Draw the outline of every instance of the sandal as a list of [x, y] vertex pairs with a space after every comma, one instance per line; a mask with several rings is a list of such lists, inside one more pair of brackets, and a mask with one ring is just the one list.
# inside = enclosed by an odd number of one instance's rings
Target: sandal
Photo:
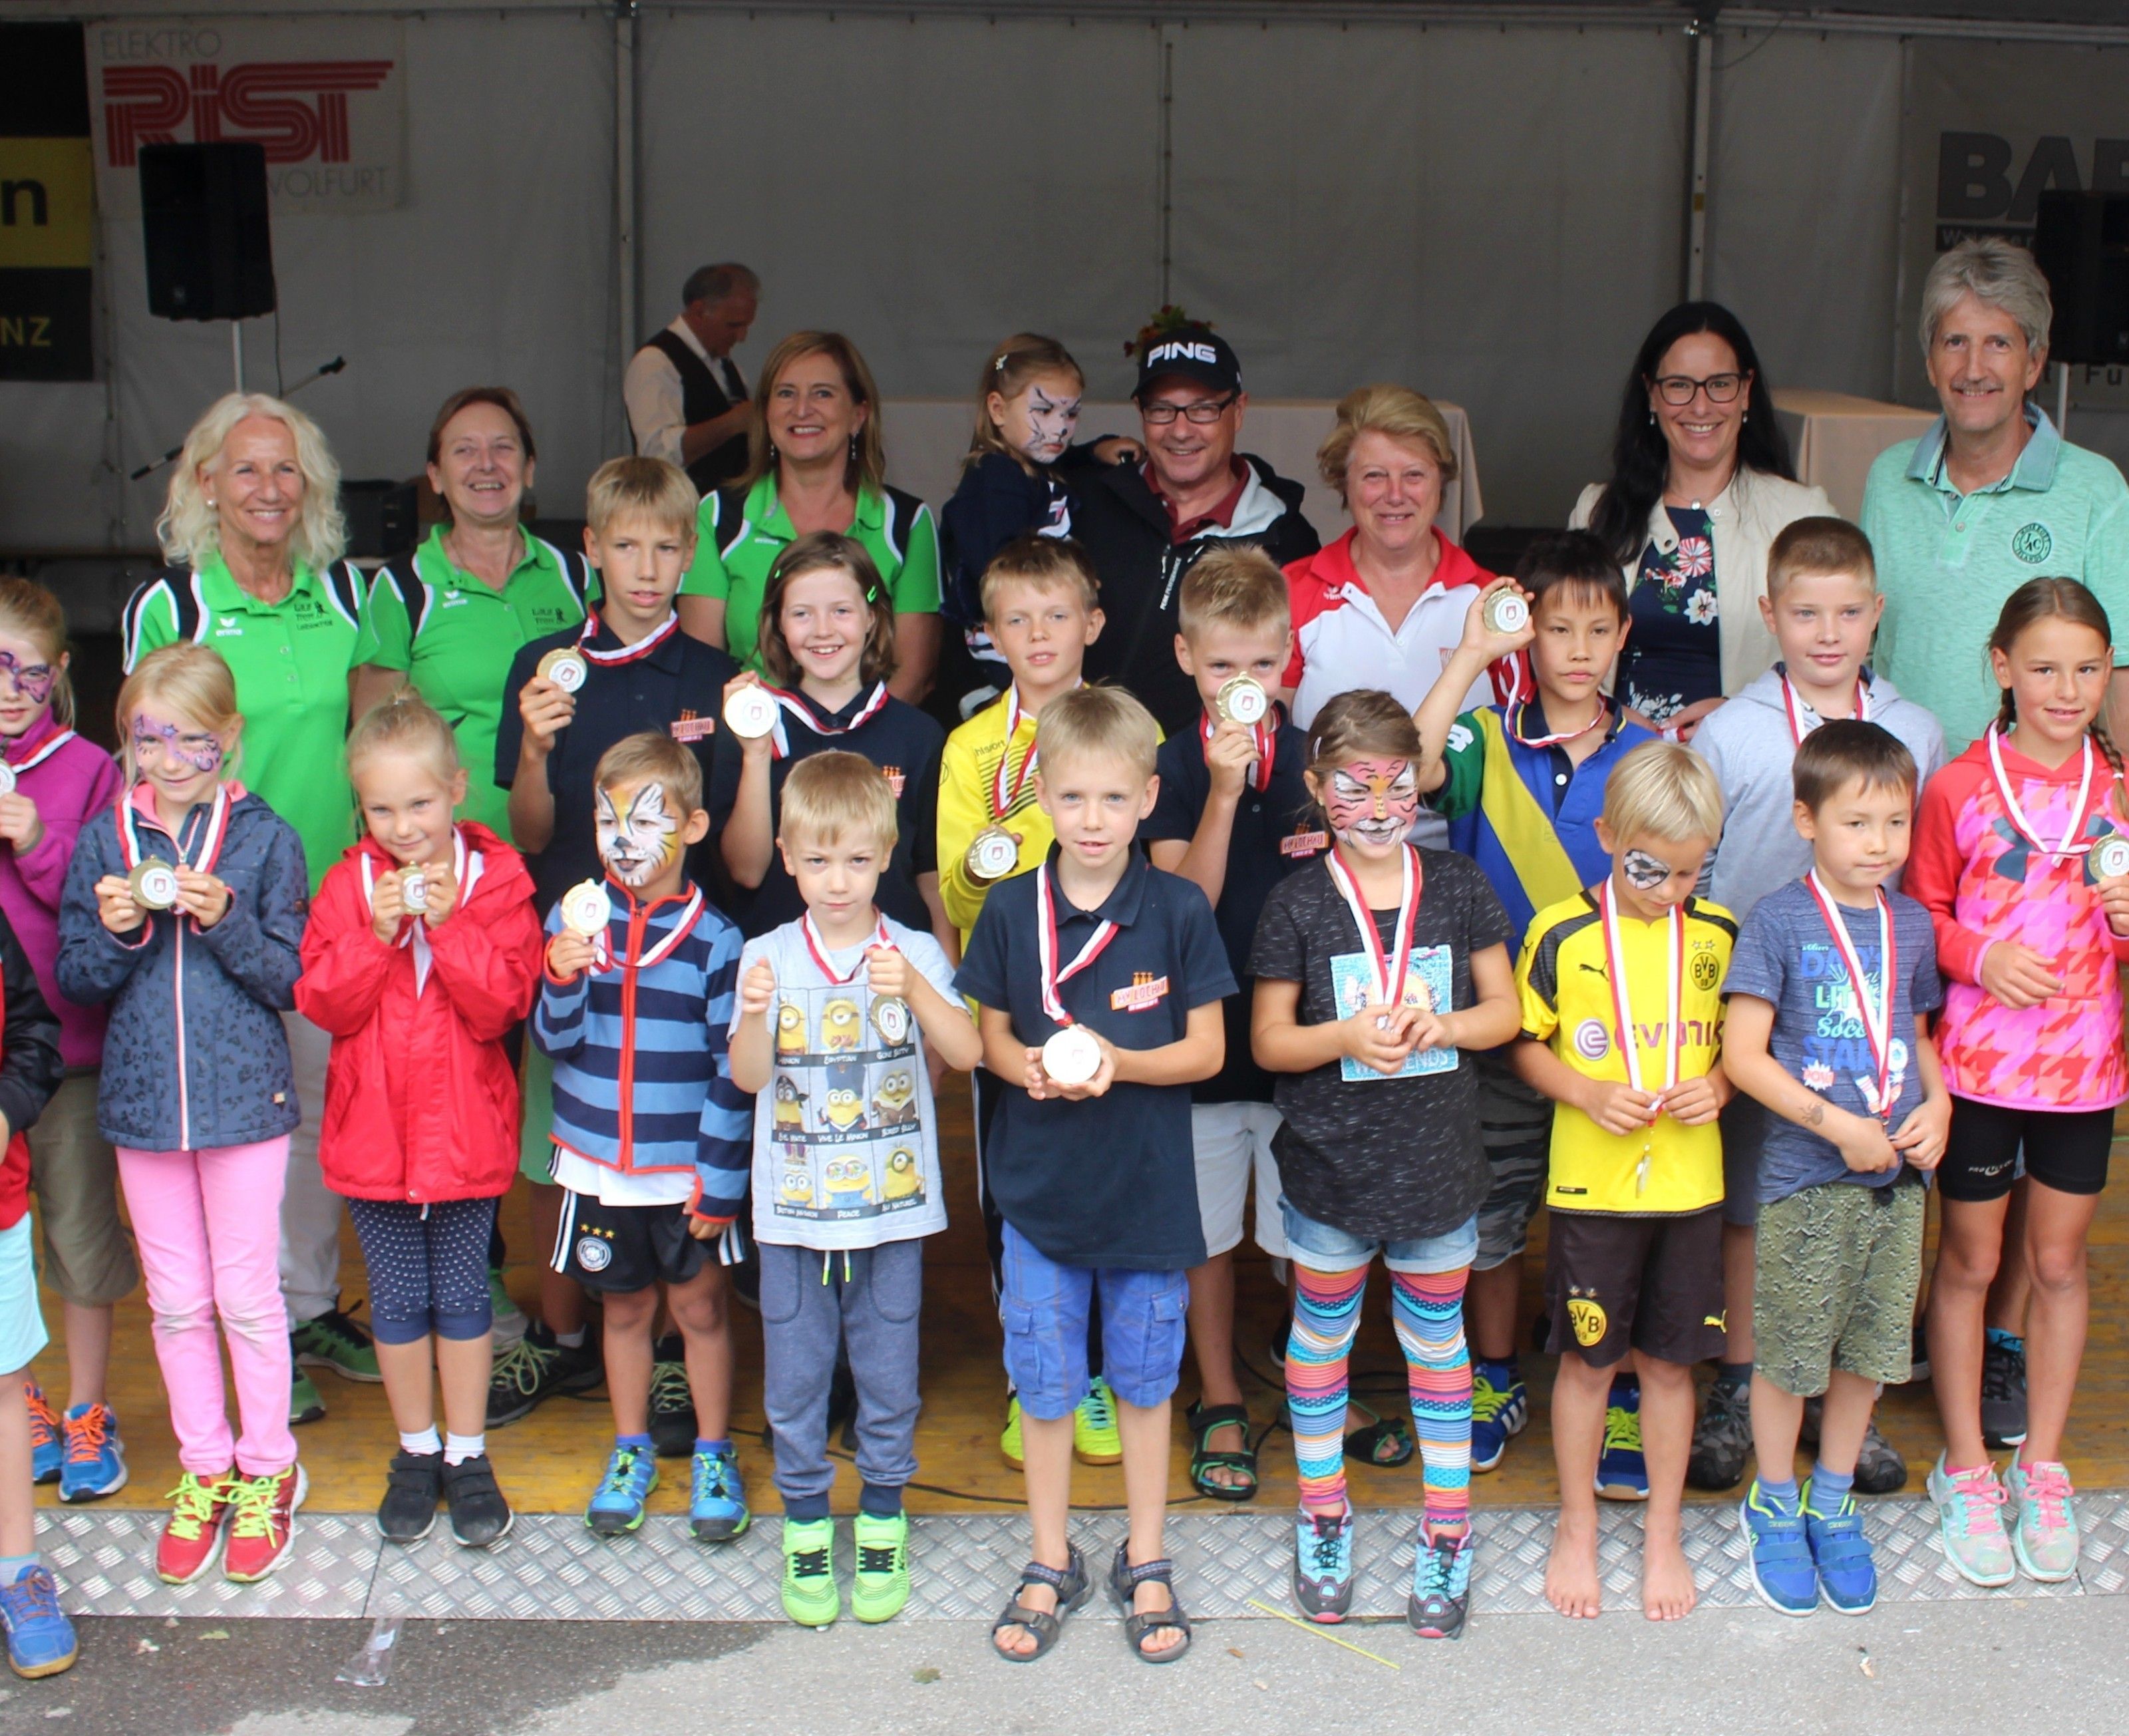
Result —
[[[1173, 1590], [1173, 1560], [1165, 1557], [1135, 1566], [1128, 1562], [1128, 1542], [1119, 1543], [1112, 1569], [1110, 1586], [1124, 1613], [1124, 1629], [1128, 1648], [1145, 1663], [1159, 1665], [1173, 1662], [1186, 1654], [1192, 1643], [1192, 1625]], [[1135, 1591], [1140, 1584], [1150, 1581], [1167, 1586], [1172, 1600], [1168, 1610], [1142, 1614], [1133, 1608]], [[1155, 1653], [1143, 1650], [1143, 1639], [1163, 1629], [1179, 1630], [1183, 1643]]]
[[[1186, 1414], [1186, 1425], [1193, 1442], [1189, 1474], [1193, 1485], [1201, 1495], [1217, 1500], [1241, 1502], [1251, 1500], [1258, 1490], [1258, 1453], [1250, 1442], [1250, 1422], [1245, 1408], [1240, 1405], [1205, 1405], [1202, 1400], [1192, 1403]], [[1245, 1445], [1241, 1450], [1213, 1450], [1207, 1444], [1212, 1433], [1229, 1425], [1240, 1428]], [[1222, 1484], [1208, 1475], [1216, 1469], [1245, 1474], [1245, 1484]]]
[[1403, 1416], [1394, 1414], [1348, 1433], [1343, 1440], [1346, 1456], [1380, 1468], [1393, 1468], [1407, 1463], [1414, 1455], [1415, 1447]]
[[[1060, 1570], [1036, 1561], [1030, 1561], [1022, 1570], [1016, 1588], [1016, 1596], [994, 1623], [990, 1633], [993, 1652], [1003, 1661], [1018, 1664], [1030, 1663], [1043, 1657], [1059, 1639], [1063, 1619], [1085, 1602], [1092, 1590], [1083, 1556], [1075, 1547], [1070, 1547], [1067, 1568]], [[1054, 1612], [1033, 1610], [1019, 1602], [1018, 1591], [1036, 1582], [1050, 1586], [1057, 1594], [1058, 1604]], [[1033, 1651], [1021, 1654], [998, 1645], [998, 1635], [1007, 1629], [1017, 1626], [1035, 1635], [1036, 1644]]]

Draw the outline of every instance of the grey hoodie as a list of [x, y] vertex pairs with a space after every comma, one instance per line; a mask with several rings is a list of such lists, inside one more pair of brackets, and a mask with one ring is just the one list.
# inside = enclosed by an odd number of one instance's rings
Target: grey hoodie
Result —
[[[1810, 871], [1812, 849], [1794, 829], [1793, 768], [1796, 748], [1784, 703], [1779, 665], [1707, 716], [1689, 743], [1712, 769], [1723, 793], [1727, 818], [1722, 836], [1702, 880], [1707, 894], [1741, 922], [1763, 897]], [[1910, 749], [1919, 775], [1916, 794], [1946, 761], [1944, 732], [1932, 713], [1900, 696], [1888, 680], [1866, 669], [1868, 719], [1884, 727]]]

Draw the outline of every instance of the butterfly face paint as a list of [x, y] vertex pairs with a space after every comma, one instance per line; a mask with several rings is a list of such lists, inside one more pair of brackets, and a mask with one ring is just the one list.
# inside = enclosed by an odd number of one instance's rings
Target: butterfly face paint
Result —
[[51, 697], [55, 672], [48, 663], [22, 664], [10, 652], [0, 651], [0, 681], [8, 691], [36, 706], [46, 703]]
[[1629, 885], [1636, 890], [1646, 894], [1652, 891], [1669, 878], [1674, 871], [1671, 865], [1646, 851], [1638, 849], [1628, 849], [1621, 858], [1622, 870]]
[[1079, 415], [1081, 394], [1068, 389], [1062, 377], [1032, 382], [1022, 394], [1007, 403], [1002, 434], [1009, 446], [1036, 464], [1048, 465], [1060, 458], [1069, 446]]
[[1416, 820], [1420, 802], [1414, 770], [1409, 760], [1365, 758], [1334, 768], [1320, 793], [1331, 831], [1341, 842], [1358, 848], [1385, 849], [1400, 843]]
[[221, 742], [212, 732], [185, 729], [170, 721], [155, 719], [143, 713], [136, 714], [131, 725], [131, 746], [133, 761], [142, 775], [154, 776], [159, 770], [174, 780], [218, 773], [225, 755]]
[[663, 785], [648, 779], [629, 798], [625, 814], [617, 808], [610, 790], [602, 786], [596, 794], [596, 832], [599, 854], [614, 879], [631, 889], [641, 889], [674, 861], [680, 851], [679, 818], [669, 809]]

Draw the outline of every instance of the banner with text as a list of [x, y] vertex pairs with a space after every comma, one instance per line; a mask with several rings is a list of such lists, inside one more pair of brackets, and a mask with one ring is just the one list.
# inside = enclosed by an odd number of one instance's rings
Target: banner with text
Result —
[[93, 302], [94, 214], [87, 93], [80, 25], [41, 23], [0, 25], [0, 380], [87, 380], [93, 377]]

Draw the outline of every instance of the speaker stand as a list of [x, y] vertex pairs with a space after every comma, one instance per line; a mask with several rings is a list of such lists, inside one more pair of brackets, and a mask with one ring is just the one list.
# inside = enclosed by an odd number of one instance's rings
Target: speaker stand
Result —
[[2069, 407], [2071, 365], [2068, 361], [2057, 364], [2059, 370], [2055, 421], [2057, 435], [2066, 439], [2066, 427]]
[[230, 326], [235, 391], [241, 395], [245, 390], [244, 353], [241, 320], [231, 320]]

